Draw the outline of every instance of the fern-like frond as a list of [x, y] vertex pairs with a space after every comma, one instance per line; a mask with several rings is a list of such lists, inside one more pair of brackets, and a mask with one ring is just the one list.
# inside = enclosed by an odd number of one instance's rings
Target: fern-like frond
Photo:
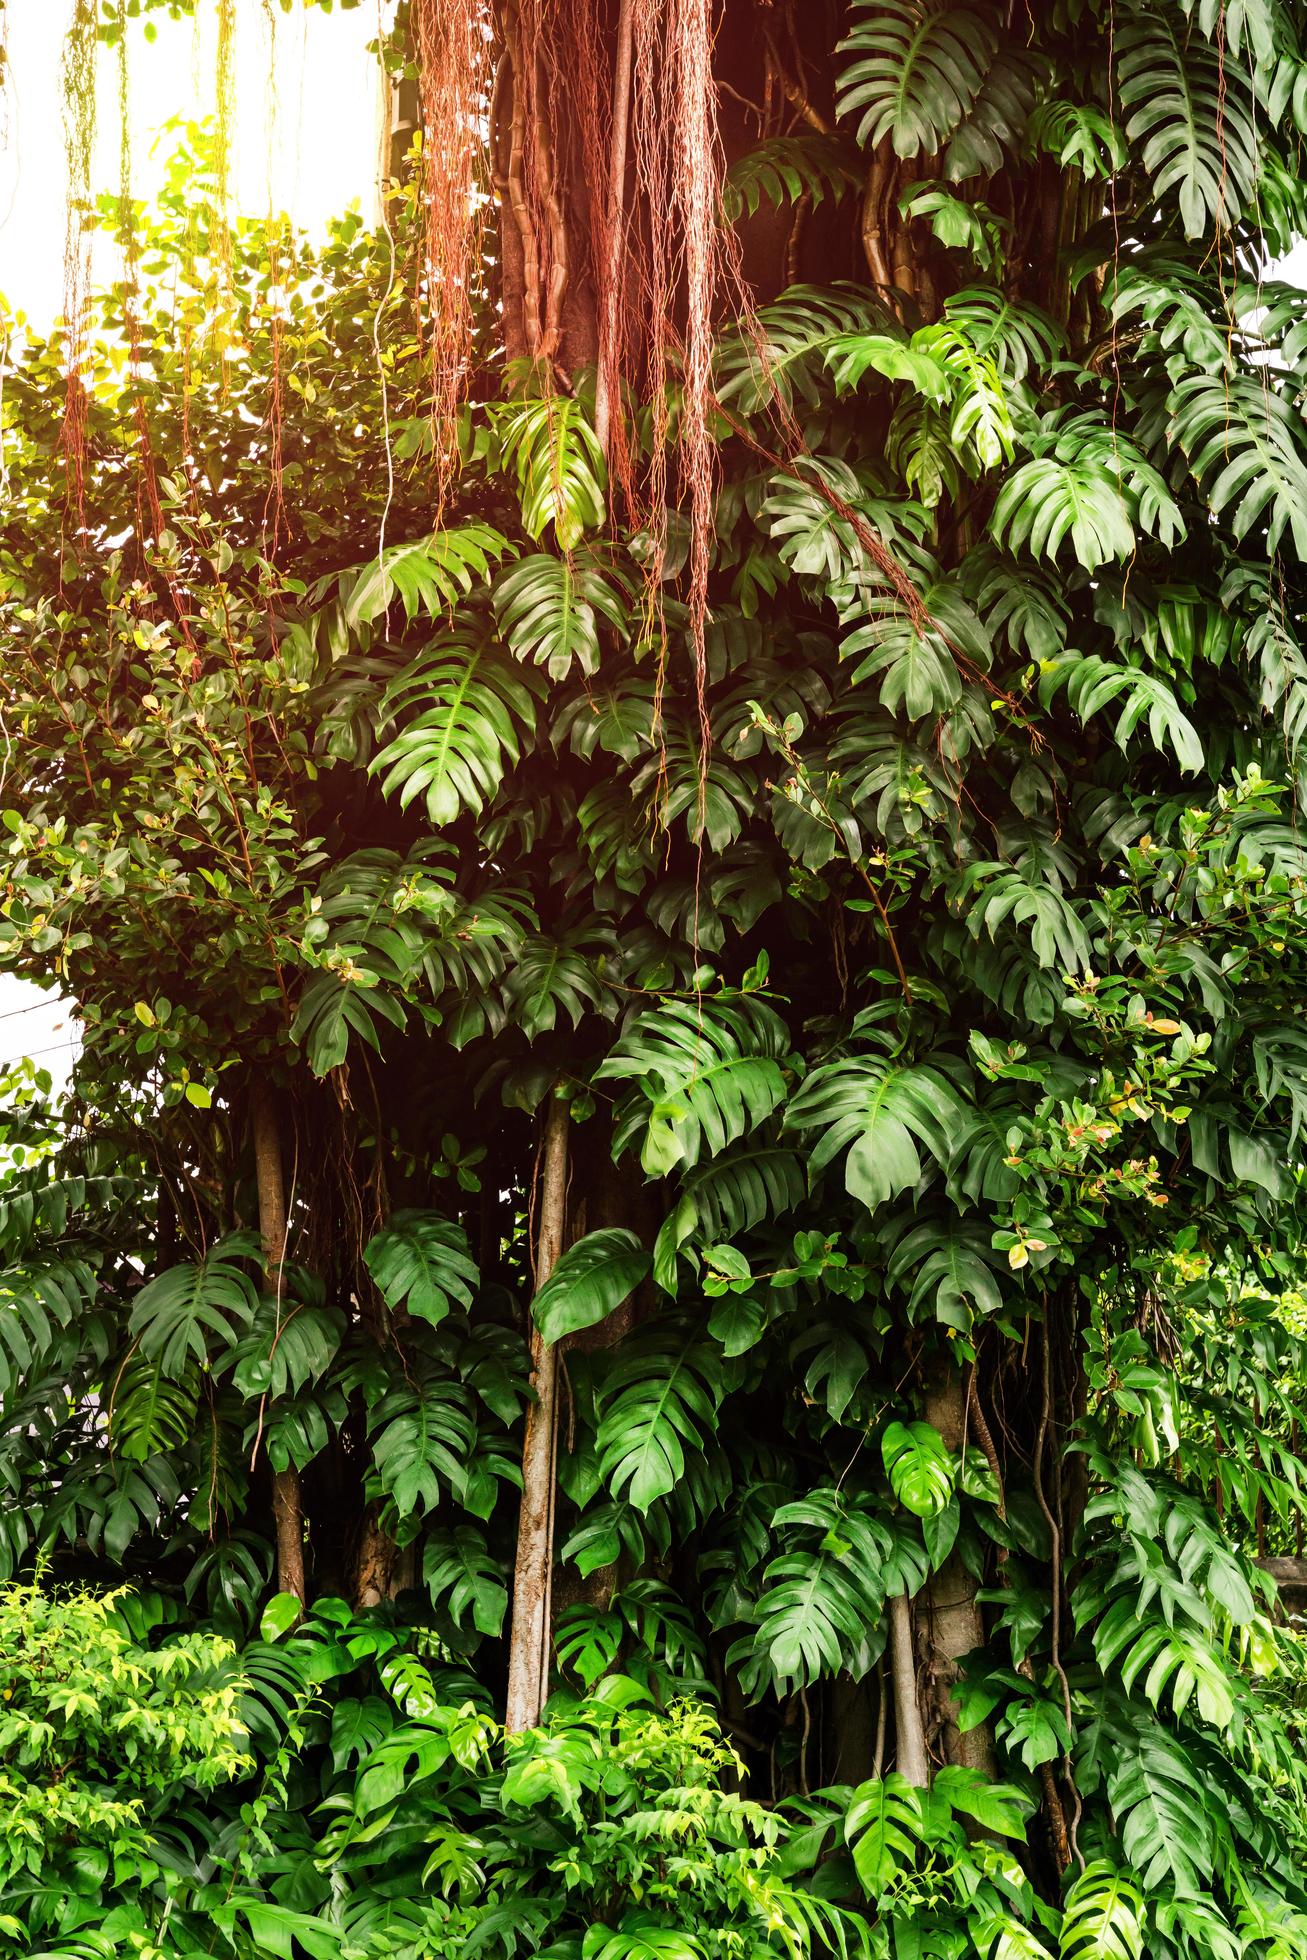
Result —
[[575, 666], [583, 675], [594, 675], [599, 668], [601, 623], [620, 635], [626, 629], [628, 594], [615, 578], [610, 564], [594, 550], [582, 546], [566, 557], [538, 554], [526, 557], [499, 578], [494, 586], [494, 600], [500, 627], [516, 659], [544, 665], [553, 681], [564, 680]]
[[806, 1176], [797, 1151], [777, 1144], [740, 1148], [703, 1165], [686, 1179], [680, 1199], [659, 1230], [654, 1250], [654, 1271], [660, 1285], [669, 1293], [677, 1290], [677, 1258], [683, 1256], [697, 1264], [697, 1248], [731, 1240], [771, 1218], [781, 1217], [798, 1206], [806, 1194]]
[[1125, 136], [1106, 110], [1091, 102], [1078, 102], [1054, 97], [1041, 102], [1030, 119], [1027, 132], [1032, 145], [1066, 167], [1076, 166], [1086, 179], [1107, 178], [1126, 167], [1129, 152]]
[[858, 1679], [867, 1673], [884, 1641], [878, 1627], [884, 1602], [882, 1574], [891, 1539], [877, 1518], [851, 1504], [836, 1490], [818, 1488], [773, 1512], [772, 1527], [787, 1548], [766, 1564], [761, 1591], [752, 1612], [750, 1632], [737, 1641], [728, 1655], [749, 1691], [756, 1694], [764, 1683], [783, 1693], [844, 1669]]
[[592, 918], [550, 934], [527, 934], [505, 976], [505, 1008], [508, 1016], [532, 1039], [559, 1026], [564, 1016], [576, 1028], [588, 1012], [615, 1014], [617, 1003], [602, 984], [601, 965], [614, 951], [611, 934], [599, 920]]
[[664, 1175], [678, 1166], [691, 1170], [704, 1156], [717, 1156], [768, 1117], [786, 1095], [781, 1063], [788, 1050], [788, 1031], [775, 1010], [756, 997], [740, 996], [691, 1002], [669, 1000], [637, 1016], [624, 1031], [600, 1069], [596, 1079], [637, 1084], [619, 1108], [614, 1135], [615, 1158], [640, 1141], [642, 1163], [648, 1175]]
[[1104, 1859], [1096, 1859], [1079, 1874], [1068, 1891], [1059, 1939], [1060, 1960], [1142, 1960], [1145, 1918], [1143, 1897], [1130, 1875]]
[[951, 182], [960, 182], [982, 175], [992, 176], [1004, 167], [1005, 161], [1020, 149], [1047, 60], [1036, 51], [1019, 46], [1000, 45], [989, 62], [981, 86], [964, 118], [956, 125], [944, 151], [944, 174]]
[[1163, 479], [1128, 438], [1124, 438], [1095, 413], [1079, 413], [1068, 418], [1050, 417], [1034, 458], [1018, 466], [1000, 489], [990, 520], [991, 534], [1009, 550], [1028, 549], [1033, 556], [1054, 559], [1068, 542], [1080, 567], [1089, 573], [1110, 562], [1128, 561], [1136, 549], [1136, 526], [1169, 549], [1186, 534], [1182, 515]]
[[1139, 153], [1151, 178], [1153, 198], [1164, 208], [1174, 198], [1185, 237], [1204, 238], [1213, 227], [1230, 226], [1250, 202], [1257, 174], [1257, 138], [1248, 88], [1231, 65], [1223, 62], [1216, 49], [1196, 36], [1184, 34], [1174, 15], [1154, 7], [1133, 8], [1120, 23], [1116, 38], [1118, 91], [1128, 143]]
[[247, 1270], [235, 1260], [248, 1257], [253, 1249], [247, 1237], [234, 1237], [221, 1241], [201, 1260], [171, 1268], [145, 1284], [135, 1298], [129, 1320], [129, 1329], [147, 1360], [158, 1360], [170, 1380], [181, 1381], [192, 1363], [201, 1365], [230, 1351], [253, 1320], [258, 1299]]
[[192, 1361], [176, 1379], [165, 1370], [161, 1355], [152, 1359], [134, 1347], [123, 1361], [110, 1386], [108, 1410], [110, 1441], [116, 1454], [127, 1460], [142, 1462], [158, 1454], [183, 1448], [195, 1431], [200, 1385], [199, 1369]]
[[497, 403], [487, 413], [498, 462], [515, 478], [524, 529], [537, 542], [551, 526], [560, 550], [566, 553], [578, 546], [587, 532], [601, 528], [607, 516], [606, 471], [602, 450], [582, 406], [577, 398], [556, 393], [545, 400]]
[[[341, 574], [338, 581], [346, 631], [352, 635], [374, 624], [398, 600], [409, 622], [419, 617], [435, 619], [450, 615], [457, 604], [490, 578], [494, 566], [512, 549], [506, 539], [490, 525], [473, 521], [412, 542], [384, 549], [378, 558], [349, 573]], [[326, 594], [320, 589], [314, 595], [320, 603]]]
[[476, 1440], [476, 1420], [470, 1396], [464, 1384], [446, 1374], [420, 1369], [408, 1380], [397, 1382], [368, 1410], [373, 1468], [379, 1485], [402, 1519], [434, 1510], [445, 1493], [461, 1499], [466, 1489]]
[[519, 761], [523, 734], [530, 736], [535, 724], [535, 685], [496, 648], [479, 622], [468, 621], [462, 628], [439, 635], [426, 646], [389, 685], [383, 704], [383, 718], [401, 723], [400, 730], [373, 759], [368, 773], [381, 776], [383, 794], [397, 796], [401, 809], [420, 798], [433, 826], [451, 824], [465, 811], [479, 813], [498, 788], [509, 765]]
[[1066, 654], [1044, 664], [1039, 687], [1040, 699], [1047, 705], [1064, 686], [1071, 705], [1083, 722], [1113, 703], [1122, 703], [1113, 736], [1119, 747], [1125, 750], [1137, 728], [1145, 723], [1155, 749], [1170, 749], [1182, 769], [1193, 774], [1205, 765], [1205, 750], [1196, 728], [1181, 709], [1169, 684], [1155, 671], [1132, 665], [1115, 663], [1094, 655]]
[[843, 119], [857, 118], [857, 141], [870, 150], [887, 138], [898, 157], [934, 154], [965, 120], [978, 99], [998, 46], [997, 24], [988, 7], [942, 5], [939, 0], [856, 0], [855, 22], [839, 49], [853, 57], [837, 78], [837, 114]]
[[828, 198], [836, 203], [861, 186], [863, 174], [856, 150], [844, 137], [809, 131], [770, 139], [731, 164], [723, 188], [723, 213], [731, 224], [745, 214], [754, 216], [764, 201], [776, 206], [806, 198], [814, 208]]
[[1255, 526], [1265, 523], [1268, 553], [1275, 553], [1287, 531], [1298, 556], [1307, 556], [1307, 432], [1300, 403], [1269, 381], [1246, 375], [1197, 374], [1183, 379], [1170, 394], [1168, 438], [1185, 453], [1191, 474], [1213, 512], [1228, 523], [1235, 537], [1242, 541]]
[[719, 1351], [692, 1331], [666, 1324], [643, 1329], [624, 1342], [596, 1390], [596, 1451], [600, 1475], [613, 1499], [625, 1498], [641, 1513], [674, 1490], [686, 1472], [686, 1451], [700, 1452], [716, 1426], [716, 1407], [723, 1387]]
[[509, 1598], [503, 1567], [490, 1551], [483, 1534], [474, 1526], [462, 1524], [454, 1528], [430, 1533], [423, 1551], [423, 1578], [433, 1605], [447, 1613], [455, 1626], [461, 1628], [469, 1614], [475, 1631], [490, 1638], [500, 1633]]
[[[0, 1402], [8, 1402], [26, 1377], [45, 1375], [61, 1347], [60, 1331], [75, 1328], [96, 1296], [97, 1278], [93, 1265], [70, 1250], [66, 1253], [33, 1258], [0, 1271]], [[11, 1220], [11, 1241], [34, 1240], [40, 1200], [34, 1200], [28, 1231], [20, 1231], [20, 1220]]]

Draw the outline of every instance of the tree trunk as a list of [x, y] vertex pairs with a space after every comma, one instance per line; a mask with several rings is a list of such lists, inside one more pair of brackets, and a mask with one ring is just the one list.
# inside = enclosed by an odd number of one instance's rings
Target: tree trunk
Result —
[[356, 1606], [362, 1609], [374, 1607], [416, 1585], [415, 1546], [400, 1547], [380, 1524], [380, 1506], [370, 1502], [366, 1507], [360, 1528], [354, 1573], [354, 1598]]
[[[533, 1322], [531, 1334], [532, 1389], [535, 1397], [527, 1408], [523, 1449], [523, 1485], [515, 1566], [505, 1727], [512, 1734], [537, 1725], [546, 1695], [550, 1651], [557, 1431], [557, 1347], [544, 1342]], [[568, 1170], [568, 1106], [554, 1093], [547, 1104], [542, 1142], [535, 1269], [535, 1290], [543, 1286], [563, 1248]]]
[[912, 1608], [909, 1596], [905, 1591], [889, 1601], [891, 1667], [893, 1683], [896, 1730], [896, 1769], [912, 1787], [925, 1788], [930, 1781], [929, 1764], [917, 1688]]
[[[254, 1079], [251, 1101], [260, 1236], [266, 1275], [280, 1303], [287, 1230], [287, 1211], [277, 1114], [268, 1085], [261, 1075]], [[272, 1475], [272, 1502], [275, 1528], [278, 1590], [293, 1594], [303, 1606], [307, 1599], [302, 1496], [298, 1470], [291, 1466]]]
[[[978, 1770], [991, 1779], [997, 1775], [993, 1739], [988, 1725], [983, 1723], [964, 1733], [958, 1728], [958, 1705], [955, 1693], [961, 1659], [986, 1643], [977, 1583], [954, 1551], [928, 1581], [918, 1600], [918, 1629], [926, 1661], [931, 1735], [940, 1734], [947, 1761]], [[927, 1388], [924, 1414], [951, 1453], [959, 1453], [966, 1439], [966, 1385], [964, 1376], [953, 1368]]]
[[632, 70], [632, 0], [620, 0], [614, 63], [607, 208], [605, 215], [605, 260], [600, 281], [601, 317], [595, 391], [595, 431], [606, 458], [609, 454], [614, 370], [614, 343], [616, 337], [621, 248], [626, 207], [629, 113]]
[[[632, 1231], [651, 1249], [661, 1221], [650, 1185], [636, 1183], [612, 1162], [612, 1122], [599, 1111], [571, 1136], [569, 1152], [569, 1239], [577, 1239], [592, 1231], [623, 1226]], [[581, 1575], [572, 1565], [561, 1565], [553, 1575], [552, 1610], [554, 1622], [570, 1608], [583, 1603], [607, 1611], [614, 1593], [635, 1575], [628, 1555], [622, 1554], [615, 1560]], [[639, 1323], [657, 1311], [657, 1295], [651, 1279], [646, 1279], [624, 1303], [596, 1324], [568, 1336], [566, 1354], [595, 1353], [619, 1346]]]

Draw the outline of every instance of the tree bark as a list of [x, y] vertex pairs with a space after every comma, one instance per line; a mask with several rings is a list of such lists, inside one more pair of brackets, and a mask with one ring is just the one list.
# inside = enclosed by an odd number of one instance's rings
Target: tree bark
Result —
[[[277, 1114], [269, 1087], [261, 1075], [254, 1079], [251, 1102], [260, 1238], [266, 1274], [280, 1302], [287, 1231], [287, 1209]], [[304, 1552], [303, 1506], [299, 1472], [292, 1466], [272, 1474], [272, 1503], [275, 1528], [278, 1590], [293, 1594], [303, 1607], [307, 1598]]]
[[[527, 1408], [523, 1449], [523, 1485], [515, 1566], [505, 1727], [510, 1734], [537, 1725], [547, 1692], [550, 1646], [557, 1434], [557, 1346], [544, 1343], [533, 1322], [531, 1334], [532, 1401]], [[535, 1270], [535, 1290], [543, 1286], [563, 1249], [568, 1168], [568, 1106], [554, 1093], [547, 1104], [542, 1140]]]
[[366, 1507], [361, 1525], [355, 1562], [354, 1589], [355, 1604], [361, 1609], [374, 1607], [414, 1586], [417, 1580], [415, 1546], [400, 1547], [379, 1522], [380, 1506], [370, 1502]]
[[929, 1764], [917, 1688], [912, 1608], [909, 1596], [905, 1591], [889, 1601], [891, 1669], [893, 1684], [896, 1728], [896, 1769], [912, 1787], [925, 1788], [930, 1782]]
[[[612, 1162], [612, 1122], [598, 1111], [582, 1128], [572, 1133], [569, 1150], [569, 1241], [600, 1229], [622, 1227], [632, 1230], [651, 1249], [661, 1220], [649, 1185], [636, 1183]], [[570, 1564], [559, 1565], [553, 1576], [552, 1611], [555, 1623], [563, 1612], [581, 1603], [607, 1611], [614, 1593], [634, 1576], [628, 1555], [622, 1553], [616, 1560], [582, 1575]], [[657, 1311], [657, 1295], [652, 1280], [647, 1278], [624, 1303], [601, 1321], [568, 1337], [566, 1354], [592, 1354], [619, 1346], [639, 1323]], [[568, 1410], [565, 1375], [560, 1410], [564, 1455], [571, 1445], [567, 1440]]]
[[[976, 1582], [955, 1551], [930, 1578], [918, 1599], [918, 1622], [929, 1684], [931, 1732], [941, 1735], [947, 1761], [978, 1770], [992, 1780], [997, 1774], [992, 1734], [987, 1724], [980, 1724], [964, 1733], [958, 1726], [959, 1710], [955, 1692], [961, 1659], [985, 1644], [985, 1631]], [[967, 1393], [964, 1375], [952, 1368], [927, 1389], [924, 1414], [951, 1453], [958, 1453], [965, 1443]]]

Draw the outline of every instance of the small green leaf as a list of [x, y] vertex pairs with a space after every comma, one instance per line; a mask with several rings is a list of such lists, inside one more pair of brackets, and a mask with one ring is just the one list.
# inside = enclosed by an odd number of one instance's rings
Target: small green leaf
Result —
[[260, 1638], [271, 1643], [280, 1639], [298, 1624], [303, 1610], [301, 1602], [294, 1593], [280, 1592], [269, 1601], [260, 1619]]
[[882, 1439], [882, 1457], [895, 1496], [905, 1509], [924, 1519], [943, 1511], [953, 1497], [955, 1477], [952, 1461], [937, 1430], [928, 1422], [916, 1421], [909, 1425], [895, 1421], [888, 1425]]

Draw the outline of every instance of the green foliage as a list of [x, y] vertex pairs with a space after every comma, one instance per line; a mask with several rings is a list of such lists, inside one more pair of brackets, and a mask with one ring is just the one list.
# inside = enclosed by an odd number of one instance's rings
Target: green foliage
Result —
[[888, 1426], [882, 1438], [882, 1452], [888, 1477], [895, 1496], [907, 1510], [920, 1517], [932, 1517], [947, 1506], [953, 1494], [954, 1478], [952, 1466], [937, 1430], [929, 1422], [915, 1422], [910, 1425], [894, 1422]]
[[442, 618], [487, 578], [493, 565], [508, 549], [507, 540], [486, 524], [470, 523], [379, 553], [376, 561], [340, 578], [340, 597], [343, 625], [353, 635], [383, 619], [397, 599], [402, 606], [406, 620]]
[[156, 1361], [170, 1380], [179, 1380], [192, 1362], [205, 1364], [214, 1348], [228, 1345], [253, 1319], [257, 1300], [250, 1279], [230, 1254], [250, 1252], [248, 1240], [227, 1240], [202, 1260], [161, 1273], [142, 1288], [132, 1307], [129, 1329], [146, 1359]]
[[639, 1139], [643, 1169], [650, 1175], [666, 1175], [679, 1165], [692, 1170], [704, 1155], [715, 1156], [747, 1134], [770, 1115], [786, 1094], [781, 1064], [788, 1045], [787, 1031], [778, 1014], [764, 1001], [741, 995], [738, 999], [704, 998], [694, 1002], [669, 1001], [634, 1018], [596, 1074], [599, 1081], [634, 1081], [638, 1086], [620, 1108], [613, 1151], [617, 1156]]
[[382, 793], [397, 796], [401, 809], [421, 797], [433, 828], [453, 823], [463, 811], [480, 812], [502, 782], [506, 768], [519, 759], [521, 730], [530, 732], [535, 718], [532, 690], [470, 620], [464, 626], [436, 636], [393, 682], [382, 702], [383, 722], [402, 721], [401, 731], [380, 750], [369, 767], [382, 777]]
[[883, 1606], [890, 1538], [881, 1520], [842, 1501], [837, 1491], [817, 1491], [776, 1511], [773, 1521], [789, 1548], [766, 1564], [761, 1592], [750, 1616], [754, 1627], [731, 1651], [743, 1679], [755, 1692], [762, 1681], [803, 1687], [843, 1668], [858, 1678], [867, 1672], [878, 1646], [878, 1624]]
[[552, 681], [566, 680], [574, 664], [586, 676], [599, 672], [601, 623], [620, 635], [628, 625], [624, 593], [606, 576], [602, 561], [575, 553], [562, 559], [543, 554], [527, 557], [496, 584], [495, 597], [500, 626], [517, 657], [544, 664]]
[[[1307, 1320], [1302, 1309], [1307, 682], [1303, 296], [1261, 270], [1305, 230], [1303, 20], [1287, 0], [1064, 0], [1016, 11], [977, 0], [755, 10], [727, 0], [711, 54], [729, 170], [702, 172], [671, 89], [665, 210], [649, 210], [650, 104], [637, 101], [617, 313], [635, 330], [591, 407], [606, 271], [582, 222], [609, 34], [572, 48], [573, 9], [531, 89], [496, 9], [474, 98], [490, 142], [462, 409], [444, 426], [407, 293], [439, 306], [432, 185], [404, 177], [379, 235], [348, 218], [320, 244], [219, 212], [215, 152], [192, 130], [87, 325], [84, 511], [74, 512], [63, 438], [69, 348], [6, 320], [0, 586], [6, 750], [0, 965], [76, 1000], [84, 1041], [67, 1110], [18, 1070], [0, 1109], [0, 1569], [142, 1592], [67, 1605], [75, 1706], [30, 1667], [52, 1731], [32, 1800], [10, 1752], [21, 1856], [0, 1903], [5, 1951], [245, 1960], [526, 1960], [832, 1960], [1287, 1960], [1307, 1948], [1303, 1658], [1268, 1562], [1297, 1556], [1307, 1472]], [[521, 1515], [554, 1530], [559, 1558], [529, 1574], [553, 1608], [547, 1715], [522, 1737], [498, 1729]], [[520, 1511], [533, 1333], [549, 1344], [556, 1428]], [[133, 1756], [117, 1699], [164, 1694], [170, 1666], [190, 1697]], [[692, 328], [712, 220], [726, 226], [711, 364]], [[288, 1262], [270, 1278], [252, 1225], [285, 1205]], [[633, 90], [663, 57], [638, 30]], [[672, 317], [640, 317], [661, 279]]]
[[857, 139], [864, 148], [873, 148], [886, 136], [897, 155], [907, 157], [936, 152], [941, 138], [961, 122], [980, 96], [987, 66], [997, 48], [996, 28], [986, 9], [932, 5], [929, 0], [890, 0], [890, 4], [873, 8], [858, 0], [865, 18], [856, 13], [852, 31], [841, 47], [855, 57], [841, 72], [839, 111], [845, 117], [859, 116]]
[[617, 1227], [593, 1231], [567, 1249], [532, 1300], [532, 1313], [544, 1339], [550, 1343], [603, 1320], [626, 1300], [650, 1269], [650, 1257], [631, 1230]]
[[[52, 1594], [32, 1585], [0, 1588], [0, 1670], [4, 1681], [0, 1734], [0, 1786], [6, 1813], [0, 1840], [0, 1938], [8, 1944], [27, 1933], [53, 1935], [52, 1950], [62, 1951], [60, 1933], [96, 1935], [96, 1891], [111, 1871], [126, 1902], [146, 1893], [158, 1868], [156, 1828], [192, 1790], [208, 1790], [236, 1779], [252, 1767], [240, 1744], [237, 1710], [240, 1687], [230, 1644], [204, 1632], [173, 1634], [160, 1644], [147, 1644], [131, 1631], [133, 1601], [120, 1595]], [[125, 1908], [128, 1923], [140, 1913]]]
[[464, 1494], [476, 1435], [474, 1406], [466, 1386], [442, 1371], [424, 1372], [410, 1382], [395, 1382], [370, 1409], [371, 1451], [376, 1480], [402, 1518], [435, 1510], [445, 1493]]
[[470, 1307], [479, 1277], [463, 1232], [456, 1223], [427, 1212], [406, 1210], [395, 1213], [386, 1228], [369, 1239], [364, 1256], [369, 1272], [391, 1312], [401, 1309], [435, 1327], [454, 1307]]
[[601, 527], [606, 515], [604, 462], [596, 437], [578, 400], [553, 396], [543, 401], [499, 404], [489, 419], [489, 441], [501, 467], [511, 472], [516, 482], [523, 526], [531, 539], [538, 540], [550, 528], [561, 551], [572, 552], [587, 531]]
[[787, 1122], [802, 1133], [821, 1132], [809, 1160], [813, 1171], [820, 1171], [848, 1147], [844, 1175], [847, 1191], [872, 1210], [918, 1184], [924, 1175], [920, 1148], [941, 1163], [949, 1158], [952, 1136], [963, 1115], [962, 1105], [948, 1077], [930, 1065], [895, 1066], [871, 1055], [827, 1063], [812, 1071], [787, 1109]]
[[595, 1443], [599, 1473], [613, 1498], [624, 1498], [642, 1512], [675, 1489], [686, 1471], [685, 1449], [702, 1450], [707, 1436], [715, 1427], [715, 1406], [720, 1387], [720, 1368], [711, 1346], [671, 1326], [645, 1334], [624, 1345], [621, 1357], [605, 1375], [598, 1398]]
[[1127, 141], [1140, 147], [1156, 199], [1176, 198], [1185, 237], [1205, 238], [1211, 226], [1228, 224], [1248, 203], [1257, 173], [1255, 111], [1242, 77], [1227, 78], [1218, 50], [1185, 33], [1172, 13], [1159, 9], [1132, 7], [1117, 41], [1119, 87]]
[[[726, 1787], [740, 1765], [707, 1709], [681, 1699], [659, 1712], [635, 1679], [613, 1674], [587, 1699], [558, 1696], [543, 1727], [511, 1738], [469, 1707], [442, 1706], [396, 1729], [363, 1763], [352, 1801], [326, 1843], [329, 1865], [349, 1901], [349, 1920], [360, 1937], [366, 1911], [384, 1952], [399, 1951], [400, 1928], [387, 1917], [408, 1896], [406, 1935], [437, 1951], [510, 1951], [524, 1933], [538, 1951], [610, 1955], [612, 1960], [697, 1960], [721, 1941], [759, 1952], [777, 1935], [795, 1956], [868, 1952], [868, 1927], [856, 1909], [827, 1900], [801, 1882], [810, 1859], [801, 1832], [772, 1810]], [[396, 1843], [405, 1846], [401, 1872], [393, 1871]]]

